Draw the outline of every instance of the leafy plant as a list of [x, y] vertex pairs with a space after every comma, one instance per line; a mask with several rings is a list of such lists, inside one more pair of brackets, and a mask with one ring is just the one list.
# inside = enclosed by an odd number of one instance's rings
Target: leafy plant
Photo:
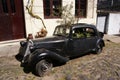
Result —
[[75, 23], [78, 23], [79, 19], [80, 18], [76, 18], [74, 14], [72, 13], [73, 5], [72, 6], [73, 2], [72, 1], [70, 5], [66, 5], [61, 8], [60, 7], [61, 20], [56, 21], [59, 22], [57, 23], [68, 25], [68, 26]]
[[41, 37], [45, 37], [47, 34], [47, 30], [43, 20], [41, 17], [33, 13], [33, 8], [34, 0], [28, 0], [28, 2], [26, 8], [27, 9], [30, 16], [37, 19], [41, 20], [42, 23], [44, 28], [43, 28], [38, 32], [37, 33], [36, 37], [35, 35], [36, 38]]

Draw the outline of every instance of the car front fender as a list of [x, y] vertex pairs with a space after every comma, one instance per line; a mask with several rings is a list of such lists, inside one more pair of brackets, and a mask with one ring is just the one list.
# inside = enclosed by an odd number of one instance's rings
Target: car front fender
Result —
[[62, 63], [66, 63], [69, 59], [58, 54], [54, 52], [44, 49], [39, 49], [35, 50], [30, 56], [29, 58], [30, 62], [29, 60], [30, 66], [31, 64], [34, 65], [40, 61], [40, 60], [47, 59], [52, 61], [53, 62]]

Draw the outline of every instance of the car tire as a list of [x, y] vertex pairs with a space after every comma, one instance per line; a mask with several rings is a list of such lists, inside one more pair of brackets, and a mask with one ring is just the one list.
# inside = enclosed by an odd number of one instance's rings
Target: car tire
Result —
[[103, 48], [102, 43], [99, 43], [96, 48], [96, 52], [94, 53], [99, 54], [101, 53]]
[[46, 60], [43, 60], [39, 61], [36, 65], [36, 69], [35, 67], [36, 71], [36, 74], [41, 77], [46, 74], [50, 72], [53, 66], [54, 65], [50, 62], [52, 61]]

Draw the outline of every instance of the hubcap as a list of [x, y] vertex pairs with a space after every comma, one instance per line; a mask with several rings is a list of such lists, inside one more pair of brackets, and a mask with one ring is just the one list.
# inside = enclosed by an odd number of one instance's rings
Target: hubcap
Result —
[[45, 72], [45, 71], [49, 70], [49, 66], [50, 64], [46, 62], [42, 64], [41, 69], [41, 70]]

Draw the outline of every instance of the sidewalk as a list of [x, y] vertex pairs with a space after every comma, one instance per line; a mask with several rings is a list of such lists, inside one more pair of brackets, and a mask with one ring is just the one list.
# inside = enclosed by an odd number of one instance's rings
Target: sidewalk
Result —
[[10, 43], [4, 44], [0, 44], [0, 57], [6, 56], [9, 57], [17, 54], [19, 50], [20, 44], [19, 46], [19, 42], [14, 42], [16, 43]]
[[26, 40], [24, 39], [16, 39], [18, 40], [14, 40], [4, 41], [0, 42], [0, 57], [6, 56], [10, 57], [8, 56], [12, 56], [18, 54], [20, 46], [20, 41]]

